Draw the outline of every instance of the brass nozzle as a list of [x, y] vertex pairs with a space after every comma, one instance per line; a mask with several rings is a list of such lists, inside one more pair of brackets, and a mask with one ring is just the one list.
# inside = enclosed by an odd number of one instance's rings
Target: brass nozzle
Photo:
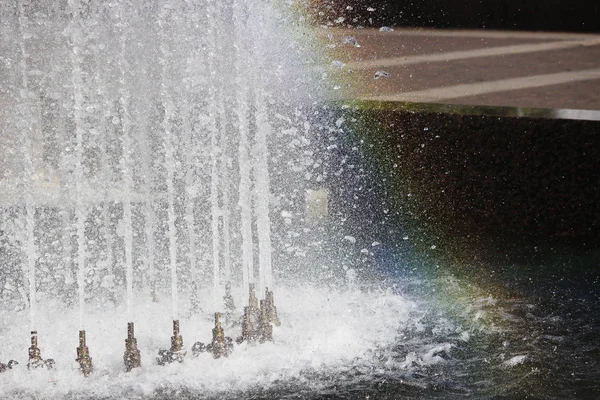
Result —
[[44, 367], [48, 369], [52, 369], [55, 363], [53, 359], [48, 359], [44, 360], [41, 356], [41, 352], [38, 346], [38, 340], [37, 331], [31, 331], [31, 346], [28, 350], [29, 356], [28, 369], [36, 369], [42, 367]]
[[81, 371], [85, 377], [89, 376], [93, 370], [92, 359], [89, 355], [89, 350], [86, 344], [86, 335], [85, 330], [79, 330], [79, 346], [77, 349], [77, 357], [76, 361], [79, 363]]
[[276, 307], [274, 303], [274, 298], [273, 291], [269, 291], [268, 288], [265, 288], [266, 293], [265, 295], [265, 299], [267, 315], [268, 320], [276, 326], [280, 326], [281, 324], [278, 316]]
[[259, 319], [260, 315], [259, 304], [258, 300], [255, 294], [255, 286], [252, 282], [250, 285], [249, 283], [249, 300], [248, 305], [250, 309], [250, 313], [257, 319]]
[[173, 335], [171, 338], [171, 348], [168, 350], [159, 350], [159, 357], [157, 357], [157, 361], [159, 365], [165, 365], [171, 363], [175, 361], [179, 362], [183, 362], [186, 352], [183, 347], [183, 340], [179, 330], [179, 320], [173, 320]]
[[129, 321], [127, 330], [128, 336], [128, 340], [135, 340], [134, 337], [134, 323]]
[[219, 312], [215, 313], [215, 328], [213, 328], [213, 343], [216, 342], [220, 342], [220, 343], [224, 342], [224, 331], [221, 325], [220, 319], [221, 315]]
[[269, 341], [273, 341], [273, 328], [268, 318], [266, 305], [265, 300], [260, 300], [260, 342]]
[[242, 323], [242, 332], [241, 336], [237, 340], [237, 342], [240, 343], [245, 341], [249, 342], [253, 342], [255, 338], [255, 334], [251, 316], [250, 307], [244, 307], [244, 313]]
[[230, 338], [226, 338], [220, 320], [221, 314], [217, 312], [215, 315], [215, 326], [212, 331], [213, 333], [213, 338], [211, 343], [209, 347], [212, 353], [214, 358], [219, 358], [223, 356], [227, 357], [231, 350], [232, 343]]
[[43, 361], [41, 357], [41, 352], [38, 346], [38, 344], [37, 331], [31, 331], [31, 347], [29, 347], [29, 361], [30, 363], [35, 362], [39, 362]]
[[128, 322], [127, 332], [128, 336], [125, 341], [126, 347], [124, 355], [124, 362], [127, 373], [133, 369], [141, 366], [141, 357], [140, 352], [137, 346], [137, 341], [134, 336], [134, 326], [133, 322]]
[[183, 350], [183, 341], [182, 336], [178, 333], [180, 333], [179, 326], [179, 320], [173, 320], [173, 335], [171, 338], [171, 352], [176, 353], [174, 352], [179, 352]]

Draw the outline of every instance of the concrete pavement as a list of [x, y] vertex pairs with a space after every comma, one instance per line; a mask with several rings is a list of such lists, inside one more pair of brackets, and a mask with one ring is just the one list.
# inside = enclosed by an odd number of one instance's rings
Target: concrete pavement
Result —
[[563, 109], [600, 110], [600, 35], [592, 34], [473, 30], [452, 30], [397, 28], [393, 30], [323, 28], [322, 36], [330, 52], [333, 68], [344, 83], [344, 97], [361, 99], [471, 105]]

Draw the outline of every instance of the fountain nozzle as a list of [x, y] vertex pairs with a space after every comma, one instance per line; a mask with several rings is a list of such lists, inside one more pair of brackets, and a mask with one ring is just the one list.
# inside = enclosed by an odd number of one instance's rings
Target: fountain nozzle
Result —
[[183, 340], [181, 335], [180, 334], [179, 324], [179, 320], [174, 320], [173, 323], [173, 335], [171, 338], [171, 352], [179, 352], [183, 350]]
[[267, 312], [267, 308], [265, 300], [260, 300], [260, 325], [259, 330], [260, 342], [262, 343], [266, 341], [273, 341], [273, 327], [270, 322]]
[[79, 330], [79, 346], [77, 349], [77, 357], [76, 361], [79, 363], [81, 371], [85, 377], [89, 376], [93, 370], [92, 359], [89, 355], [89, 350], [86, 344], [86, 334], [85, 330]]
[[53, 359], [49, 359], [45, 360], [41, 358], [41, 352], [38, 346], [38, 340], [37, 331], [31, 331], [31, 345], [29, 348], [29, 356], [28, 369], [36, 369], [42, 367], [44, 367], [48, 369], [52, 369], [55, 363]]
[[257, 298], [255, 294], [255, 284], [251, 283], [249, 285], [249, 300], [248, 304], [250, 312], [250, 313], [255, 319], [259, 320], [260, 318], [260, 314], [259, 303]]
[[238, 344], [245, 341], [251, 343], [255, 341], [256, 337], [256, 333], [254, 330], [254, 326], [252, 322], [252, 317], [250, 307], [244, 307], [244, 314], [242, 318], [242, 331], [241, 336], [236, 339], [236, 341]]
[[265, 302], [267, 317], [270, 322], [276, 326], [280, 326], [281, 324], [278, 316], [276, 307], [274, 303], [274, 298], [273, 291], [269, 291], [268, 288], [265, 288]]
[[135, 368], [141, 367], [141, 357], [140, 352], [137, 346], [137, 341], [134, 336], [134, 323], [129, 321], [127, 329], [128, 336], [125, 341], [126, 347], [125, 352], [123, 357], [126, 371], [129, 372]]
[[223, 356], [227, 357], [230, 353], [233, 345], [230, 338], [226, 337], [220, 321], [221, 314], [217, 312], [215, 315], [215, 326], [212, 331], [213, 335], [212, 341], [208, 349], [212, 352], [214, 359], [219, 358]]
[[179, 330], [179, 320], [173, 320], [173, 335], [171, 338], [171, 348], [168, 350], [159, 350], [159, 357], [157, 357], [157, 361], [159, 365], [165, 365], [172, 362], [176, 361], [182, 363], [186, 352], [183, 347], [183, 340]]

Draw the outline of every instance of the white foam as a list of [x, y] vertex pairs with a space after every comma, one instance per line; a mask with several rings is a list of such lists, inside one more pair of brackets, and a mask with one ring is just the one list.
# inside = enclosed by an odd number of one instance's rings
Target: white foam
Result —
[[[0, 397], [18, 393], [47, 397], [58, 397], [71, 393], [83, 393], [87, 396], [103, 396], [119, 394], [145, 396], [165, 387], [182, 387], [187, 389], [213, 392], [249, 390], [253, 388], [268, 388], [280, 381], [293, 381], [310, 387], [311, 383], [305, 373], [346, 371], [353, 366], [369, 365], [375, 355], [374, 349], [391, 346], [395, 341], [399, 331], [410, 324], [410, 313], [416, 304], [400, 295], [388, 292], [342, 291], [307, 287], [307, 288], [278, 288], [275, 299], [282, 325], [274, 328], [274, 342], [251, 346], [244, 344], [236, 347], [230, 357], [216, 360], [208, 353], [193, 359], [190, 351], [184, 363], [159, 367], [154, 360], [159, 348], [169, 348], [171, 332], [171, 312], [168, 298], [158, 304], [149, 302], [138, 304], [135, 309], [136, 335], [142, 356], [142, 368], [129, 373], [123, 371], [123, 356], [127, 317], [125, 306], [114, 309], [90, 306], [86, 317], [87, 340], [95, 369], [91, 377], [83, 378], [74, 361], [77, 344], [78, 317], [76, 310], [66, 308], [55, 301], [39, 305], [39, 344], [44, 358], [54, 358], [57, 364], [54, 371], [28, 371], [25, 365], [29, 343], [27, 316], [25, 312], [0, 311], [0, 320], [12, 321], [3, 329], [0, 353], [4, 359], [14, 358], [21, 362], [18, 367], [0, 376]], [[211, 310], [206, 310], [200, 315], [180, 319], [181, 333], [188, 350], [195, 341], [210, 342], [212, 326]], [[239, 328], [226, 328], [226, 334], [235, 338], [239, 333]]]
[[517, 365], [521, 364], [527, 359], [527, 355], [520, 355], [512, 357], [508, 360], [506, 360], [503, 364], [508, 367], [513, 367]]

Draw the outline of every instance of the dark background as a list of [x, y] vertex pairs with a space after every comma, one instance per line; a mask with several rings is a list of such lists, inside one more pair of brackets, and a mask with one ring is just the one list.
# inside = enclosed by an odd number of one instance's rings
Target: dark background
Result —
[[[335, 0], [311, 0], [312, 13], [319, 22], [331, 22], [342, 16], [346, 18], [344, 24], [371, 26], [435, 27], [440, 28], [477, 28], [519, 30], [589, 32], [600, 32], [600, 2], [587, 0], [462, 0], [458, 1], [444, 0], [349, 0], [345, 1]], [[371, 7], [376, 11], [367, 11]]]
[[[597, 285], [600, 281], [600, 150], [600, 122], [536, 117], [505, 117], [434, 112], [417, 112], [403, 107], [402, 103], [363, 102], [360, 106], [343, 111], [352, 126], [340, 133], [339, 156], [350, 155], [347, 164], [357, 166], [338, 175], [330, 174], [328, 186], [332, 188], [331, 211], [345, 216], [339, 226], [367, 245], [374, 240], [382, 242], [397, 259], [414, 267], [426, 255], [450, 264], [469, 265], [468, 269], [454, 271], [474, 277], [485, 276], [487, 280], [493, 275], [514, 286], [518, 280], [529, 284], [547, 279], [554, 285], [570, 283]], [[331, 164], [338, 167], [342, 161], [336, 160]]]

